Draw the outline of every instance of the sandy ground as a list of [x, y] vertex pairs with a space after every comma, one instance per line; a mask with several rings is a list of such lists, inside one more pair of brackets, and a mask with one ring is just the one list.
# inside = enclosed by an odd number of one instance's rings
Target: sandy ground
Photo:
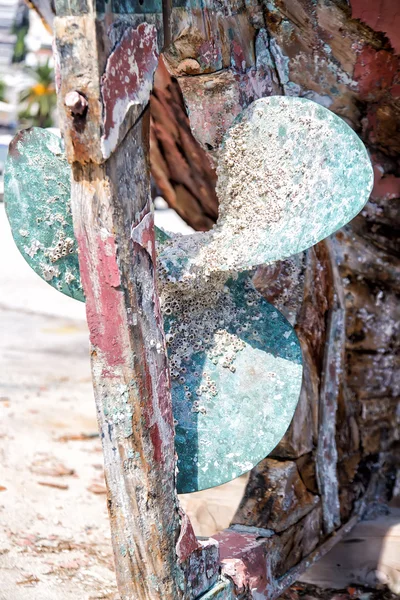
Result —
[[102, 474], [102, 456], [97, 431], [88, 355], [88, 336], [84, 315], [84, 306], [57, 293], [35, 275], [15, 249], [3, 213], [1, 205], [0, 237], [2, 262], [0, 284], [0, 491], [0, 600], [35, 600], [115, 598], [116, 592]]
[[[101, 446], [98, 436], [88, 354], [88, 336], [83, 305], [56, 292], [33, 273], [15, 248], [4, 213], [4, 206], [0, 204], [0, 253], [2, 260], [0, 285], [0, 600], [84, 600], [106, 598], [117, 598], [105, 497]], [[227, 526], [241, 495], [245, 478], [210, 493], [207, 505], [199, 493], [182, 498], [182, 502], [191, 512], [198, 534], [206, 535]], [[168, 212], [163, 212], [161, 220], [166, 228], [179, 229], [182, 225]]]
[[[98, 437], [88, 355], [88, 336], [83, 305], [57, 293], [32, 272], [14, 246], [4, 214], [4, 206], [0, 204], [0, 253], [1, 257], [0, 300], [0, 600], [73, 600], [118, 599], [114, 577], [109, 528], [105, 500], [101, 446]], [[319, 565], [319, 570], [304, 579], [329, 587], [347, 587], [359, 573], [361, 583], [369, 583], [356, 565], [349, 566], [351, 557], [362, 556], [362, 539], [366, 549], [375, 548], [375, 556], [368, 559], [368, 573], [373, 572], [384, 555], [385, 544], [390, 546], [385, 561], [399, 581], [400, 516], [392, 515], [390, 527], [387, 521], [373, 533], [368, 528], [351, 534], [358, 541], [343, 546], [340, 556], [346, 551], [350, 554], [340, 570], [337, 556]], [[190, 515], [198, 535], [208, 535], [228, 525], [239, 501], [246, 479], [241, 479], [207, 492], [183, 496], [182, 503]], [[289, 598], [318, 597], [318, 593], [300, 585]], [[182, 227], [170, 213], [163, 212], [160, 218], [167, 229]], [[346, 591], [341, 597], [362, 597]]]

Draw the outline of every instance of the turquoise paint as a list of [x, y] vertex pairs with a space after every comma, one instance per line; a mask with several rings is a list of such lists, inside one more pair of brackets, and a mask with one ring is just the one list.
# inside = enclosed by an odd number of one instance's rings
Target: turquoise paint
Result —
[[286, 432], [295, 410], [301, 389], [302, 374], [301, 351], [298, 339], [293, 329], [280, 312], [262, 298], [252, 285], [246, 272], [235, 279], [230, 279], [214, 303], [201, 303], [196, 310], [197, 298], [184, 297], [175, 314], [164, 316], [166, 339], [173, 335], [173, 339], [168, 345], [172, 383], [173, 412], [175, 420], [175, 444], [178, 456], [178, 469], [177, 488], [181, 494], [216, 486], [231, 480], [246, 472], [271, 452]]
[[234, 591], [234, 585], [232, 581], [226, 579], [216, 583], [214, 586], [203, 595], [201, 596], [201, 600], [233, 600], [237, 599], [237, 595]]
[[[345, 224], [359, 212], [367, 200], [372, 186], [372, 169], [365, 149], [355, 133], [339, 118], [318, 104], [299, 98], [272, 97], [257, 101], [242, 113], [227, 135], [220, 153], [218, 189], [220, 200], [220, 218], [213, 231], [185, 236], [169, 236], [158, 229], [158, 273], [172, 383], [172, 396], [179, 470], [177, 488], [182, 493], [219, 485], [249, 470], [273, 450], [283, 436], [293, 416], [300, 392], [302, 372], [300, 346], [293, 329], [283, 316], [254, 290], [246, 271], [254, 266], [288, 257], [309, 247]], [[83, 301], [70, 207], [70, 170], [63, 153], [61, 140], [46, 131], [30, 130], [19, 135], [12, 145], [5, 178], [7, 212], [17, 245], [33, 269], [57, 289]], [[121, 398], [122, 414], [128, 436], [131, 413]], [[60, 249], [68, 240], [68, 253], [58, 256]]]
[[70, 203], [70, 168], [65, 158], [62, 140], [50, 132], [37, 128], [20, 131], [11, 144], [5, 170], [5, 202], [6, 210], [15, 242], [22, 255], [35, 272], [57, 290], [81, 301], [85, 301], [80, 280], [77, 246], [74, 236]]

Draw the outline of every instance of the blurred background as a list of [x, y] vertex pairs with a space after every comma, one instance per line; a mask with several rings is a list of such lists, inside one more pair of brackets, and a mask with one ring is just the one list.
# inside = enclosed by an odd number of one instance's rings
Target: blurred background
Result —
[[[0, 600], [117, 600], [106, 505], [106, 493], [90, 373], [87, 331], [84, 306], [56, 292], [32, 272], [14, 245], [5, 214], [4, 204], [0, 204], [0, 556]], [[185, 232], [210, 229], [218, 214], [213, 153], [217, 143], [199, 146], [191, 132], [180, 87], [161, 62], [156, 75], [156, 89], [152, 101], [152, 143], [153, 193], [156, 205], [156, 223], [167, 230]], [[3, 197], [3, 174], [8, 145], [17, 130], [34, 125], [58, 130], [52, 54], [52, 35], [38, 15], [23, 2], [0, 0], [0, 201]], [[288, 600], [324, 598], [373, 600], [377, 598], [393, 598], [400, 593], [400, 513], [395, 499], [388, 510], [377, 504], [373, 520], [360, 522], [344, 540], [284, 595]], [[395, 435], [393, 376], [386, 366], [366, 382], [364, 366], [353, 388], [367, 390], [357, 419], [366, 421], [358, 432], [356, 419], [341, 408], [342, 425], [351, 424], [350, 442], [338, 437], [342, 450], [348, 442], [352, 449], [344, 457], [340, 483], [344, 492], [341, 501], [346, 521], [352, 505], [360, 497], [369, 463], [361, 460], [360, 446], [376, 467], [382, 447], [390, 455]], [[347, 277], [350, 323], [349, 346], [358, 358], [368, 356], [368, 342], [380, 357], [389, 348], [395, 357], [393, 319], [395, 302], [379, 278], [379, 284], [365, 284], [358, 265]], [[222, 487], [180, 498], [199, 535], [209, 536], [228, 526], [240, 502], [248, 480], [246, 475]], [[363, 257], [364, 248], [389, 248], [397, 243], [391, 232], [394, 210], [385, 207], [398, 196], [398, 182], [395, 191], [378, 188], [362, 222], [360, 217], [354, 230], [371, 244], [356, 251]], [[291, 432], [286, 449], [263, 466], [267, 501], [283, 492], [271, 487], [267, 475], [272, 463], [287, 466], [290, 458], [306, 484], [294, 502], [302, 511], [310, 492], [316, 494], [315, 474], [304, 457], [311, 456], [315, 449], [293, 453]], [[291, 298], [303, 295], [290, 289], [285, 278], [285, 266], [277, 265], [277, 273], [262, 271], [257, 279], [266, 296], [271, 289], [284, 295], [292, 312]], [[163, 124], [172, 105], [174, 114], [174, 144], [166, 139]], [[386, 184], [392, 183], [396, 169], [379, 157], [378, 173], [387, 172]], [[287, 556], [293, 556], [306, 539], [288, 541]], [[384, 104], [378, 116], [385, 124], [396, 120]], [[379, 254], [376, 271], [391, 273]], [[309, 294], [304, 293], [304, 304], [317, 312], [321, 307], [312, 305]], [[388, 153], [391, 161], [398, 147], [393, 143]], [[381, 301], [389, 298], [386, 318]], [[223, 115], [225, 107], [222, 102], [214, 108]], [[282, 287], [270, 286], [281, 275]], [[371, 106], [378, 106], [381, 98], [372, 97]], [[399, 494], [400, 482], [398, 478], [393, 495]], [[190, 134], [184, 147], [182, 131]], [[194, 166], [189, 159], [194, 151], [196, 158]], [[356, 98], [357, 111], [364, 100]], [[315, 270], [322, 272], [322, 258]], [[289, 494], [292, 480], [282, 494]], [[385, 130], [381, 142], [390, 139]], [[384, 412], [388, 396], [391, 408]], [[368, 272], [366, 280], [376, 276]], [[391, 254], [386, 260], [393, 265]]]
[[54, 79], [52, 53], [52, 36], [36, 12], [29, 9], [25, 1], [1, 0], [0, 5], [0, 199], [3, 194], [3, 174], [8, 145], [17, 128], [33, 126], [48, 127], [57, 127], [56, 98]]

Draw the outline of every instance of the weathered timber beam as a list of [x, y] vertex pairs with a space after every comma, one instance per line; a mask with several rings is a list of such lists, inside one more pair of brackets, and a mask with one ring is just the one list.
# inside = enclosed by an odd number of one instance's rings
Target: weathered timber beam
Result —
[[[222, 532], [215, 536], [219, 543], [222, 569], [222, 580], [208, 591], [201, 599], [226, 600], [275, 600], [291, 585], [315, 562], [321, 558], [353, 528], [361, 517], [360, 514], [354, 514], [344, 525], [339, 528], [322, 543], [308, 553], [294, 566], [280, 576], [277, 566], [285, 541], [280, 535], [274, 535], [272, 531], [253, 527], [234, 526]], [[295, 531], [291, 531], [292, 538], [296, 537]]]
[[[174, 436], [169, 377], [163, 328], [156, 283], [154, 225], [150, 206], [149, 127], [148, 100], [158, 56], [158, 41], [162, 18], [161, 14], [135, 14], [135, 3], [113, 3], [113, 13], [106, 13], [99, 5], [64, 4], [59, 1], [55, 23], [57, 58], [59, 63], [58, 82], [59, 106], [68, 159], [72, 164], [72, 210], [90, 333], [92, 373], [99, 425], [103, 446], [110, 518], [118, 587], [122, 600], [173, 600], [183, 597], [193, 597], [185, 581], [183, 564], [199, 545], [188, 520], [179, 509], [175, 487], [175, 471]], [[212, 585], [217, 566], [204, 581], [197, 582], [196, 596]], [[199, 554], [208, 556], [211, 551], [206, 549]]]
[[341, 377], [344, 370], [345, 330], [345, 312], [342, 288], [339, 281], [338, 269], [332, 246], [328, 241], [326, 242], [330, 260], [330, 266], [332, 273], [334, 293], [333, 304], [328, 315], [328, 326], [326, 346], [321, 382], [319, 406], [319, 428], [316, 457], [316, 473], [323, 506], [323, 521], [325, 534], [331, 534], [340, 524], [339, 484], [337, 470], [338, 455], [336, 444], [336, 415], [338, 407], [338, 399], [341, 387]]

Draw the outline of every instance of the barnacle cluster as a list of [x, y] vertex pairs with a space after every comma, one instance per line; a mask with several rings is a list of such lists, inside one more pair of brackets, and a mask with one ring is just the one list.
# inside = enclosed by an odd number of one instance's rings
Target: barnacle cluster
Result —
[[75, 251], [75, 243], [73, 239], [69, 237], [65, 237], [64, 231], [60, 230], [58, 240], [54, 247], [50, 248], [47, 252], [47, 255], [52, 263], [56, 262], [62, 258], [74, 253]]
[[54, 277], [59, 277], [60, 273], [58, 267], [45, 263], [41, 263], [40, 265], [42, 278], [46, 281], [50, 282]]
[[218, 400], [218, 370], [222, 367], [233, 374], [236, 370], [235, 361], [237, 356], [246, 346], [243, 335], [258, 337], [255, 322], [260, 319], [259, 304], [262, 299], [253, 286], [249, 278], [243, 278], [244, 283], [240, 282], [239, 287], [243, 287], [243, 295], [239, 302], [234, 293], [237, 285], [231, 272], [210, 273], [206, 280], [202, 278], [185, 278], [177, 283], [170, 273], [167, 264], [160, 260], [158, 274], [161, 291], [160, 295], [173, 388], [179, 387], [186, 401], [191, 403], [191, 411], [206, 414], [208, 402]]

